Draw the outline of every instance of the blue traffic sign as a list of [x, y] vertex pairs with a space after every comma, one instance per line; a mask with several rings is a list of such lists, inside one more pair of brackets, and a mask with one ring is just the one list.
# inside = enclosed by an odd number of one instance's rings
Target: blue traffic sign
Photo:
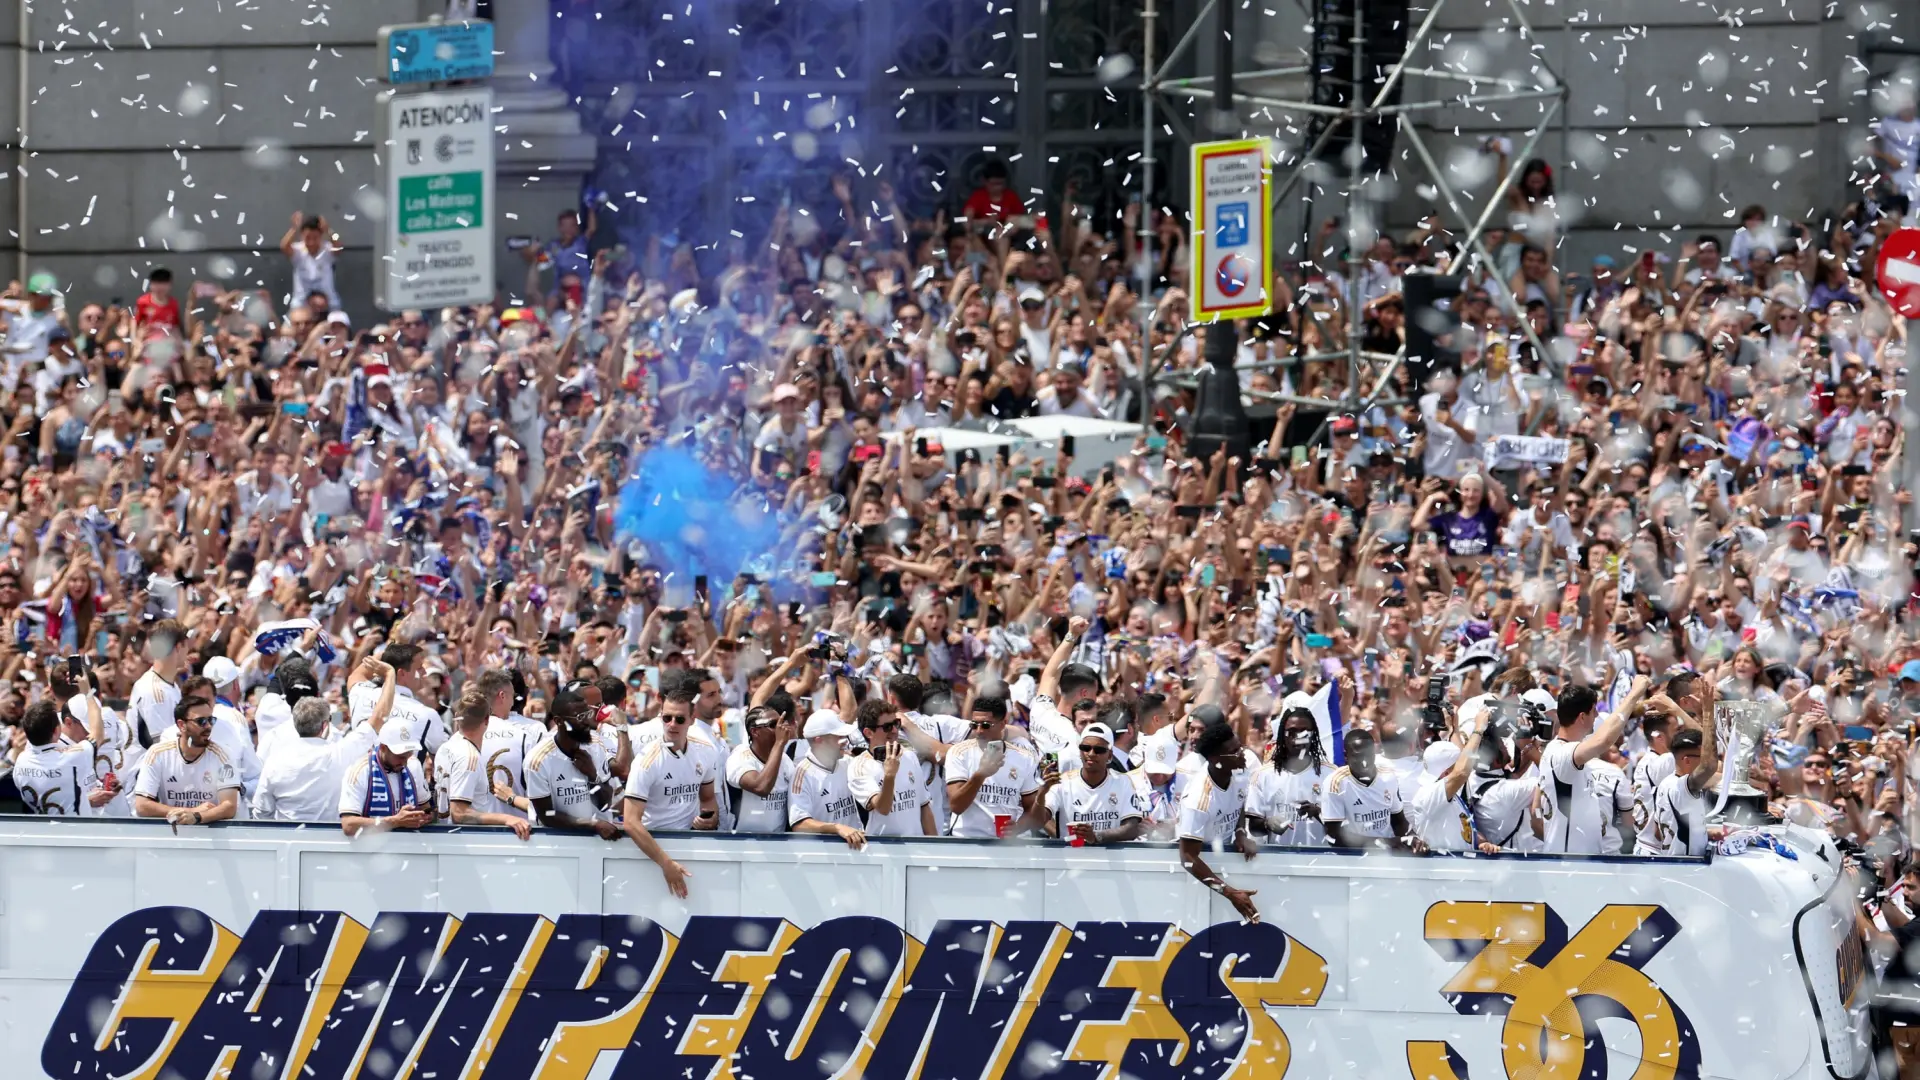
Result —
[[489, 20], [469, 20], [454, 22], [406, 24], [383, 27], [379, 34], [380, 52], [384, 59], [382, 78], [392, 84], [439, 82], [489, 78], [494, 72], [494, 26]]

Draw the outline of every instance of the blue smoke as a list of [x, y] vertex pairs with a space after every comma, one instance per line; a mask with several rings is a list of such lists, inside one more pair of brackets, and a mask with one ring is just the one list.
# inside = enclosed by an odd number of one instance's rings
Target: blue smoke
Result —
[[757, 556], [775, 555], [781, 533], [777, 519], [758, 504], [734, 501], [735, 483], [702, 464], [689, 450], [674, 445], [651, 449], [638, 463], [636, 477], [621, 487], [615, 523], [620, 538], [642, 540], [662, 569], [675, 575], [707, 575], [717, 590]]

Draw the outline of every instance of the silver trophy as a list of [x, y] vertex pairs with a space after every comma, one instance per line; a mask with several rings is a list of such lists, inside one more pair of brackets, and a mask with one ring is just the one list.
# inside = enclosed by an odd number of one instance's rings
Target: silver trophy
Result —
[[1766, 793], [1750, 784], [1751, 771], [1758, 752], [1765, 741], [1773, 709], [1764, 701], [1715, 701], [1714, 712], [1716, 744], [1722, 751], [1723, 775], [1719, 799], [1713, 812], [1716, 817], [1724, 812], [1727, 819], [1745, 824], [1762, 824], [1765, 820]]

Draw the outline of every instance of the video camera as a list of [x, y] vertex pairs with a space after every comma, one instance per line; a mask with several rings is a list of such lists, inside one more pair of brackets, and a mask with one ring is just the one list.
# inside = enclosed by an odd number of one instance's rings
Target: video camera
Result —
[[1553, 737], [1553, 729], [1542, 707], [1532, 702], [1496, 699], [1489, 703], [1490, 715], [1489, 733], [1501, 740], [1524, 738], [1546, 741]]

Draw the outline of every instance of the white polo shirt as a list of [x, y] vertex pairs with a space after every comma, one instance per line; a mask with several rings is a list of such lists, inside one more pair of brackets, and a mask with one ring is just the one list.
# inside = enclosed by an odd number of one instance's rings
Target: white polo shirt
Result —
[[1272, 843], [1287, 846], [1326, 847], [1326, 830], [1319, 820], [1303, 811], [1303, 806], [1311, 806], [1317, 811], [1322, 804], [1325, 785], [1335, 770], [1326, 764], [1311, 765], [1295, 773], [1273, 762], [1268, 762], [1255, 771], [1250, 779], [1246, 813], [1265, 822]]
[[[867, 809], [865, 831], [870, 835], [909, 836], [925, 836], [920, 807], [932, 804], [934, 773], [904, 742], [888, 748], [888, 753], [900, 755], [890, 806]], [[875, 760], [870, 752], [853, 756], [848, 763], [849, 789], [860, 807], [866, 807], [881, 791], [885, 782], [885, 762]]]
[[1109, 770], [1099, 786], [1089, 785], [1079, 769], [1067, 774], [1047, 793], [1047, 807], [1052, 813], [1059, 838], [1067, 839], [1070, 824], [1087, 823], [1098, 833], [1119, 828], [1125, 821], [1145, 818], [1146, 807], [1127, 775]]
[[338, 743], [325, 737], [302, 738], [297, 736], [275, 739], [264, 756], [259, 780], [251, 800], [251, 813], [256, 819], [289, 822], [328, 823], [337, 822], [342, 770], [338, 755]]
[[1336, 769], [1327, 782], [1322, 800], [1321, 821], [1332, 835], [1335, 822], [1344, 822], [1362, 836], [1376, 838], [1390, 838], [1394, 835], [1391, 817], [1403, 809], [1397, 779], [1383, 770], [1376, 773], [1373, 784], [1362, 784], [1346, 766]]
[[727, 759], [725, 777], [728, 787], [729, 801], [732, 805], [733, 831], [739, 833], [778, 833], [787, 831], [789, 794], [792, 785], [794, 761], [784, 753], [780, 755], [777, 775], [773, 786], [765, 797], [745, 790], [741, 784], [747, 776], [761, 770], [765, 763], [755, 755], [750, 742], [734, 746]]
[[597, 785], [618, 783], [607, 770], [611, 755], [596, 741], [583, 746], [595, 770], [593, 778], [586, 777], [571, 757], [559, 749], [554, 735], [550, 734], [533, 747], [527, 757], [524, 773], [528, 798], [551, 798], [553, 811], [578, 820], [612, 820], [616, 802], [610, 800], [608, 808], [602, 809], [593, 804], [592, 789]]
[[[996, 837], [994, 818], [1001, 815], [1018, 819], [1023, 814], [1022, 797], [1038, 791], [1040, 784], [1038, 758], [1024, 746], [1008, 742], [1000, 770], [980, 784], [973, 803], [952, 819], [948, 834], [958, 837], [992, 839]], [[985, 747], [983, 740], [970, 739], [951, 746], [946, 759], [946, 782], [949, 786], [970, 779], [978, 769]]]
[[651, 742], [644, 750], [637, 750], [624, 793], [626, 799], [642, 802], [642, 823], [648, 830], [682, 830], [691, 828], [699, 813], [701, 788], [712, 784], [716, 774], [716, 761], [707, 748], [693, 742], [690, 734], [686, 751], [674, 751], [663, 739]]
[[143, 762], [133, 789], [135, 794], [154, 800], [168, 807], [189, 809], [218, 801], [220, 792], [231, 789], [237, 792], [242, 787], [238, 770], [231, 757], [216, 741], [210, 742], [194, 761], [186, 761], [177, 739], [168, 739], [152, 747]]
[[1185, 785], [1178, 801], [1177, 836], [1183, 840], [1197, 840], [1203, 844], [1230, 847], [1235, 843], [1245, 811], [1248, 787], [1247, 769], [1236, 770], [1225, 789], [1215, 785], [1210, 769], [1202, 772]]
[[861, 819], [858, 807], [849, 785], [849, 759], [844, 756], [830, 769], [821, 764], [810, 752], [795, 767], [789, 791], [788, 818], [790, 826], [809, 819], [830, 824], [861, 828]]

